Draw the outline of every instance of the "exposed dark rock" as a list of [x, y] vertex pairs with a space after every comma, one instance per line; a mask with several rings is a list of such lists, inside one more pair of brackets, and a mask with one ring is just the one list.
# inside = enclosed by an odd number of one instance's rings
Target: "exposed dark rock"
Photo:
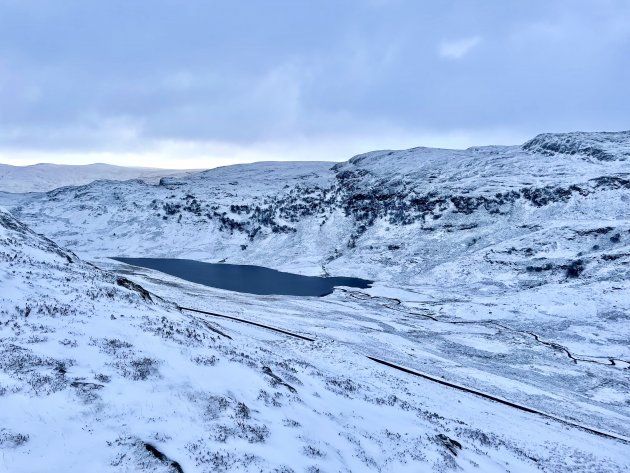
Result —
[[582, 272], [583, 272], [585, 268], [584, 264], [582, 260], [576, 260], [567, 265], [566, 272], [566, 276], [569, 278], [575, 278], [579, 277]]
[[463, 449], [461, 443], [449, 437], [444, 434], [438, 434], [435, 439], [441, 444], [448, 449], [448, 450], [452, 455], [457, 456], [459, 450]]
[[118, 277], [116, 281], [117, 285], [136, 292], [139, 293], [144, 300], [151, 302], [152, 300], [150, 292], [145, 289], [141, 286], [133, 282], [126, 278], [122, 277]]
[[179, 463], [171, 459], [151, 444], [145, 442], [143, 445], [148, 452], [161, 462], [168, 465], [177, 473], [184, 473], [183, 469]]

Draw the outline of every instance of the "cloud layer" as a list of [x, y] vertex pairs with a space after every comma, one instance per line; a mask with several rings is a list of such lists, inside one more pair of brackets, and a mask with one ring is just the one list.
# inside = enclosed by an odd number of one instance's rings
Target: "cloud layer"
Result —
[[204, 167], [226, 162], [260, 159], [341, 159], [369, 149], [423, 145], [464, 146], [494, 142], [515, 143], [541, 131], [628, 129], [630, 66], [630, 3], [623, 1], [539, 0], [520, 2], [447, 0], [442, 2], [417, 2], [409, 0], [321, 2], [283, 0], [201, 1], [154, 0], [93, 2], [78, 0], [0, 0], [0, 159], [16, 163], [33, 160], [83, 160], [103, 156], [128, 159], [166, 161], [163, 165]]
[[471, 37], [457, 40], [445, 41], [440, 45], [439, 53], [444, 57], [454, 59], [460, 59], [480, 43], [481, 39], [478, 35]]

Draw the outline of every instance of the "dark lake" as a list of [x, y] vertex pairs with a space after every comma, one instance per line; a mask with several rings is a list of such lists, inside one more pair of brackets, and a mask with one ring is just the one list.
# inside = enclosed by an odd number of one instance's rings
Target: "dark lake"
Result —
[[125, 258], [120, 257], [111, 259], [132, 265], [156, 270], [189, 281], [217, 288], [246, 293], [266, 295], [323, 296], [332, 293], [334, 287], [343, 286], [358, 288], [368, 288], [373, 281], [350, 277], [328, 277], [306, 276], [274, 270], [265, 267], [249, 265], [237, 265], [218, 263], [208, 263], [184, 259], [142, 258]]

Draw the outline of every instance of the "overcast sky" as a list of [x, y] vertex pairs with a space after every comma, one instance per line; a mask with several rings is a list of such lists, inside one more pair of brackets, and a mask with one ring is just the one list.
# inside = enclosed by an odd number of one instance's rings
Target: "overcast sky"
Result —
[[342, 160], [368, 150], [419, 146], [462, 147], [487, 144], [518, 144], [538, 133], [550, 131], [630, 129], [630, 0], [482, 0], [222, 0], [0, 0], [0, 162], [15, 164], [39, 162], [84, 163], [102, 161], [117, 164], [170, 167], [211, 167], [233, 162], [274, 159]]

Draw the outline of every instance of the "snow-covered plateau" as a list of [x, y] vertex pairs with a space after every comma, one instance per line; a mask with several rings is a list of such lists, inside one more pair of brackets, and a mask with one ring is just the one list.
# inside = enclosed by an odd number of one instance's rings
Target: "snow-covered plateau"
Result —
[[102, 163], [85, 165], [62, 165], [46, 163], [24, 166], [14, 166], [0, 163], [0, 192], [43, 192], [66, 186], [87, 184], [98, 179], [126, 180], [131, 179], [141, 179], [156, 183], [161, 178], [167, 176], [179, 176], [187, 174], [192, 171], [171, 170], [152, 168], [140, 168], [116, 166]]
[[[44, 193], [0, 194], [0, 288], [0, 472], [88, 471], [255, 472], [469, 471], [630, 472], [630, 132], [543, 134], [520, 146], [496, 146], [454, 150], [420, 148], [366, 153], [341, 164], [285, 162], [231, 166], [152, 182], [103, 180]], [[108, 259], [114, 256], [188, 258], [202, 261], [253, 264], [309, 275], [358, 276], [376, 281], [370, 289], [339, 288], [326, 297], [259, 296], [214, 289]], [[298, 338], [234, 320], [183, 310], [186, 306], [282, 329], [308, 338]], [[374, 358], [406, 368], [402, 372]]]

